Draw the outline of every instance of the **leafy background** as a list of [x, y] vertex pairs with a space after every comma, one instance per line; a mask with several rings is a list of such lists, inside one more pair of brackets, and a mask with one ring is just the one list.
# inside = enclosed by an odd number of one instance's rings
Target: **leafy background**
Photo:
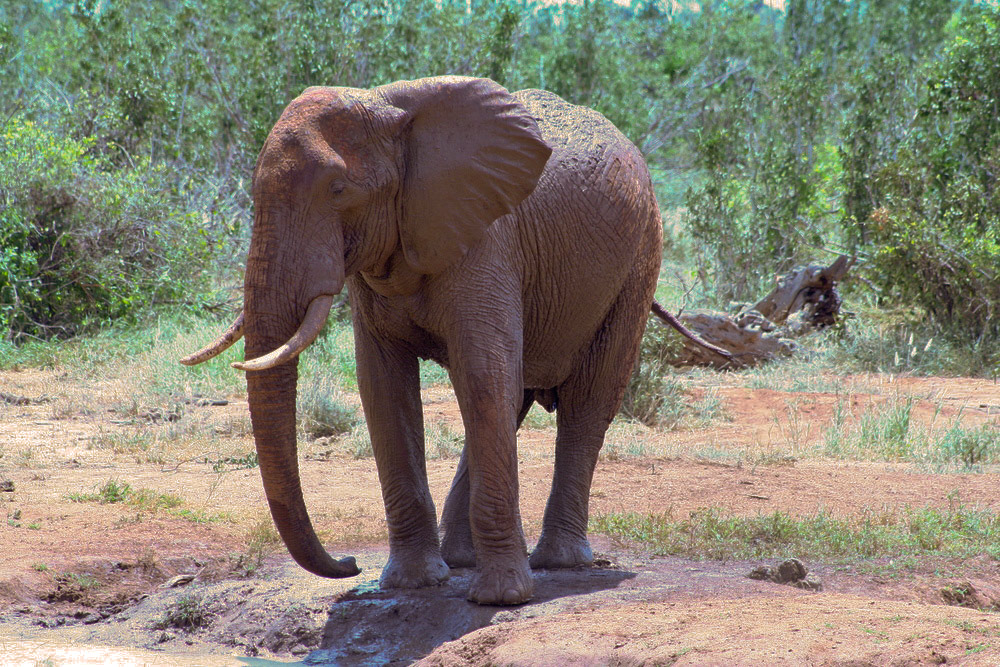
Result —
[[0, 337], [13, 347], [34, 339], [65, 338], [123, 323], [140, 323], [166, 310], [229, 314], [236, 306], [251, 214], [247, 181], [258, 149], [284, 105], [308, 85], [372, 86], [403, 79], [446, 73], [492, 77], [509, 88], [541, 87], [606, 114], [643, 150], [653, 172], [665, 220], [664, 283], [668, 302], [721, 308], [760, 296], [775, 274], [807, 261], [827, 261], [837, 252], [856, 254], [860, 261], [845, 289], [847, 304], [860, 314], [854, 330], [878, 332], [849, 348], [858, 359], [892, 340], [962, 351], [960, 362], [926, 370], [995, 375], [1000, 364], [1000, 113], [1000, 12], [995, 3], [942, 0], [887, 1], [791, 0], [778, 9], [759, 2], [676, 3], [587, 1], [580, 4], [473, 0], [354, 2], [85, 0], [78, 2], [31, 1], [0, 3]]

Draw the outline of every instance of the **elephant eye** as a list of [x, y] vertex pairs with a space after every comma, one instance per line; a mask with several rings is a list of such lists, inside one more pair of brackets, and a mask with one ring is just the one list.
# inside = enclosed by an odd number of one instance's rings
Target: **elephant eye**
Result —
[[330, 186], [330, 193], [334, 195], [340, 195], [345, 191], [346, 187], [346, 183], [343, 181], [338, 179], [333, 181]]

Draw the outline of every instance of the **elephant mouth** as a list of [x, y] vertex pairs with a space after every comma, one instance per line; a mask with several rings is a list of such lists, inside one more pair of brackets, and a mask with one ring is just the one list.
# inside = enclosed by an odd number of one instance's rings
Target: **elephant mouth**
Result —
[[271, 352], [260, 357], [242, 362], [235, 362], [231, 365], [237, 369], [248, 371], [264, 370], [276, 367], [294, 358], [311, 344], [320, 333], [328, 317], [334, 301], [334, 296], [324, 294], [316, 297], [310, 302], [305, 315], [296, 332], [282, 345]]
[[[255, 359], [232, 363], [233, 367], [242, 370], [265, 370], [282, 364], [294, 358], [312, 343], [322, 330], [334, 302], [334, 295], [320, 295], [310, 302], [306, 314], [298, 328], [288, 341], [271, 352]], [[179, 363], [191, 366], [196, 365], [215, 357], [227, 349], [244, 335], [245, 312], [241, 312], [232, 325], [214, 341], [198, 351], [181, 359]]]

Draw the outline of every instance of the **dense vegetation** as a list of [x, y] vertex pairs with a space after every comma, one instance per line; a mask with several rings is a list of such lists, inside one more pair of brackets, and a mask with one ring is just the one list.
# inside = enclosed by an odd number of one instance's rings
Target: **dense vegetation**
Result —
[[0, 3], [0, 338], [10, 341], [71, 335], [110, 322], [142, 318], [157, 307], [206, 308], [233, 299], [250, 217], [246, 183], [258, 148], [284, 105], [309, 84], [366, 86], [443, 73], [490, 76], [512, 89], [540, 86], [607, 114], [645, 153], [657, 180], [664, 210], [683, 210], [682, 225], [670, 229], [668, 256], [690, 276], [702, 305], [719, 305], [760, 295], [764, 281], [804, 260], [827, 259], [830, 252], [852, 252], [860, 258], [851, 298], [896, 314], [897, 331], [942, 339], [972, 351], [968, 371], [995, 373], [1000, 361], [1000, 12], [992, 4], [943, 0], [790, 0], [779, 10], [758, 2], [634, 3], [631, 7], [599, 0], [570, 5], [494, 0], [385, 0], [378, 2], [251, 0], [239, 4], [217, 0], [80, 0], [71, 3], [31, 1]]

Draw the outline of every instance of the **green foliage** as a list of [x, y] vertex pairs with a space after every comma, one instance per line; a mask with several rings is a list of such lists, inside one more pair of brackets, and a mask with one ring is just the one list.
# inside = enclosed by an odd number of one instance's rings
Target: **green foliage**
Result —
[[197, 217], [174, 208], [165, 190], [165, 169], [141, 162], [131, 169], [115, 169], [94, 152], [96, 142], [92, 137], [79, 141], [62, 137], [52, 128], [15, 116], [6, 123], [0, 136], [0, 332], [8, 339], [72, 334], [86, 327], [118, 321], [134, 321], [156, 304], [186, 300], [188, 287], [199, 285], [196, 268], [206, 260], [210, 246], [199, 230]]
[[959, 25], [959, 35], [947, 45], [941, 58], [927, 63], [925, 89], [917, 112], [902, 141], [894, 147], [894, 156], [872, 175], [870, 212], [866, 219], [852, 219], [854, 236], [874, 248], [868, 259], [873, 280], [887, 299], [919, 306], [950, 334], [971, 342], [1000, 340], [1000, 162], [1000, 120], [995, 112], [1000, 100], [1000, 61], [994, 56], [1000, 49], [1000, 8], [980, 6], [969, 9]]
[[970, 341], [965, 336], [949, 336], [942, 327], [903, 314], [888, 312], [879, 316], [872, 311], [862, 312], [845, 333], [838, 336], [830, 350], [830, 359], [842, 369], [864, 372], [957, 376], [964, 375], [995, 377], [1000, 369], [1000, 348], [991, 340]]
[[[808, 259], [832, 223], [831, 202], [840, 173], [829, 146], [822, 142], [831, 119], [824, 96], [827, 63], [817, 51], [795, 62], [786, 62], [779, 75], [772, 72], [773, 62], [783, 58], [772, 48], [747, 55], [742, 64], [729, 66], [720, 76], [724, 79], [712, 96], [719, 101], [706, 113], [694, 143], [697, 164], [707, 176], [701, 185], [688, 191], [686, 223], [710, 263], [703, 271], [711, 276], [717, 302], [752, 298], [760, 294], [764, 280]], [[744, 26], [759, 41], [776, 38], [774, 27], [744, 19]]]
[[[81, 0], [73, 3], [24, 2], [0, 4], [0, 248], [0, 337], [5, 357], [46, 364], [46, 350], [9, 351], [37, 337], [67, 336], [126, 319], [140, 319], [159, 305], [198, 305], [217, 300], [210, 291], [238, 287], [250, 213], [249, 180], [256, 154], [283, 107], [309, 85], [369, 86], [444, 73], [493, 77], [511, 89], [541, 87], [606, 114], [642, 150], [656, 173], [662, 203], [687, 207], [682, 224], [671, 226], [671, 258], [699, 283], [692, 293], [717, 305], [759, 297], [766, 281], [795, 264], [815, 259], [819, 249], [850, 249], [863, 259], [850, 275], [861, 277], [853, 296], [875, 296], [880, 307], [908, 306], [932, 322], [933, 337], [975, 349], [989, 372], [1000, 365], [993, 353], [1000, 335], [997, 171], [997, 7], [965, 0], [922, 0], [911, 3], [789, 0], [781, 11], [756, 2], [704, 2], [694, 11], [678, 4], [592, 0], [581, 4], [504, 0], [393, 0], [311, 3], [293, 9], [282, 0], [154, 2]], [[355, 386], [348, 338], [339, 334], [318, 341], [346, 389]], [[423, 384], [444, 380], [424, 365]]]

